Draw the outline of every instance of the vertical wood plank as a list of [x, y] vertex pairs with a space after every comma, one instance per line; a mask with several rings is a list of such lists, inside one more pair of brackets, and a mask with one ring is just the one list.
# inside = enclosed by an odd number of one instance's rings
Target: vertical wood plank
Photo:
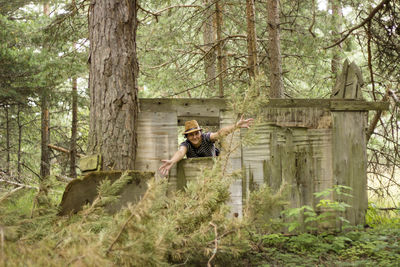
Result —
[[[136, 164], [136, 170], [157, 172], [161, 164], [161, 159], [170, 159], [178, 148], [177, 123], [177, 117], [176, 112], [172, 111], [163, 112], [159, 111], [155, 112], [147, 111], [143, 111], [139, 113], [137, 133], [138, 140]], [[176, 190], [176, 165], [170, 171], [169, 178], [171, 190]]]
[[[227, 162], [226, 169], [227, 173], [233, 173], [234, 171], [238, 171], [242, 169], [242, 149], [240, 140], [240, 131], [236, 131], [224, 138], [221, 142], [222, 149], [221, 154], [223, 158], [228, 150], [232, 150], [229, 156], [229, 160]], [[230, 187], [231, 197], [230, 203], [232, 214], [237, 214], [240, 218], [242, 215], [243, 204], [242, 197], [242, 180], [235, 180]], [[220, 128], [225, 127], [234, 124], [236, 121], [236, 117], [232, 112], [228, 111], [224, 111], [220, 110]]]
[[334, 177], [338, 184], [348, 186], [352, 188], [352, 198], [346, 197], [342, 197], [338, 200], [343, 200], [352, 206], [344, 213], [345, 217], [352, 225], [365, 224], [365, 213], [368, 205], [367, 192], [367, 183], [366, 166], [367, 160], [366, 151], [365, 128], [364, 112], [333, 112], [333, 169]]

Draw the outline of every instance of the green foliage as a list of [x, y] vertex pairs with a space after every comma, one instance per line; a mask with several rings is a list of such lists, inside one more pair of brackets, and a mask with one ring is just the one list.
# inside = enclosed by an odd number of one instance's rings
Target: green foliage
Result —
[[400, 228], [393, 228], [388, 225], [382, 225], [382, 227], [368, 230], [358, 229], [354, 229], [350, 231], [337, 234], [326, 234], [314, 235], [305, 233], [297, 235], [274, 234], [257, 236], [255, 241], [259, 243], [257, 257], [258, 255], [258, 264], [264, 260], [267, 259], [275, 265], [296, 266], [326, 265], [343, 266], [371, 266], [375, 265], [384, 266], [396, 266], [399, 259], [399, 246], [397, 239]]
[[[230, 219], [227, 215], [229, 210], [225, 203], [229, 198], [229, 186], [232, 178], [222, 176], [221, 166], [217, 162], [214, 168], [205, 172], [196, 182], [189, 183], [185, 191], [175, 193], [170, 196], [166, 195], [168, 185], [166, 180], [152, 181], [148, 184], [148, 190], [139, 202], [133, 205], [129, 205], [114, 215], [107, 214], [103, 208], [105, 204], [114, 201], [120, 188], [130, 180], [126, 174], [112, 184], [107, 180], [98, 187], [99, 194], [95, 201], [77, 214], [69, 217], [56, 217], [56, 207], [48, 204], [46, 213], [34, 211], [32, 219], [28, 219], [29, 223], [15, 220], [11, 223], [18, 226], [21, 238], [25, 242], [9, 246], [5, 253], [8, 261], [17, 265], [35, 261], [44, 262], [36, 255], [54, 247], [57, 252], [48, 261], [53, 265], [58, 265], [66, 258], [70, 260], [76, 258], [79, 263], [97, 266], [103, 264], [108, 264], [142, 266], [164, 266], [174, 263], [204, 263], [208, 261], [212, 254], [216, 254], [214, 262], [232, 261], [248, 249], [248, 243], [239, 221]], [[18, 258], [16, 251], [22, 249], [26, 252], [24, 258]], [[1, 218], [0, 225], [6, 224], [5, 218]], [[47, 202], [42, 201], [39, 208], [43, 208]], [[39, 194], [34, 198], [38, 199], [43, 195]], [[30, 246], [31, 242], [35, 242], [35, 246]], [[215, 242], [219, 242], [217, 248]]]
[[[324, 227], [333, 228], [337, 225], [344, 226], [348, 225], [349, 221], [339, 214], [345, 212], [346, 208], [351, 207], [340, 198], [345, 197], [353, 197], [348, 193], [344, 191], [351, 191], [351, 188], [343, 185], [336, 185], [332, 188], [328, 188], [320, 192], [314, 193], [316, 199], [321, 198], [316, 206], [317, 210], [312, 207], [307, 205], [297, 208], [290, 208], [281, 212], [282, 215], [290, 221], [285, 223], [289, 232], [300, 229], [303, 229], [307, 231], [320, 231], [324, 229]], [[332, 200], [333, 197], [339, 200]]]
[[[272, 194], [270, 188], [263, 186], [252, 193], [246, 208], [246, 215], [241, 219], [227, 217], [229, 210], [225, 203], [229, 198], [229, 186], [232, 181], [231, 177], [223, 176], [221, 162], [216, 162], [215, 167], [204, 172], [197, 180], [188, 184], [186, 190], [166, 195], [168, 184], [165, 179], [149, 181], [147, 192], [138, 203], [129, 205], [114, 215], [108, 214], [103, 207], [117, 198], [117, 192], [131, 179], [124, 173], [120, 179], [112, 183], [105, 181], [98, 187], [99, 195], [95, 201], [80, 212], [71, 216], [61, 217], [56, 215], [57, 209], [53, 198], [34, 209], [21, 207], [40, 197], [41, 193], [30, 191], [20, 191], [9, 197], [0, 207], [0, 231], [4, 231], [6, 239], [1, 251], [3, 256], [0, 260], [12, 266], [30, 265], [35, 266], [45, 265], [56, 266], [62, 265], [107, 266], [168, 266], [178, 264], [204, 266], [211, 260], [211, 265], [226, 266], [268, 266], [268, 264], [291, 266], [328, 265], [395, 265], [400, 259], [400, 247], [398, 241], [400, 230], [399, 220], [392, 220], [390, 224], [382, 224], [374, 228], [366, 229], [354, 227], [342, 233], [303, 234], [291, 234], [273, 233], [273, 226], [282, 229], [283, 223], [266, 221], [264, 216], [273, 214], [275, 209], [284, 203], [281, 198], [285, 193], [285, 185], [278, 193]], [[304, 212], [311, 212], [310, 208], [300, 208]], [[326, 191], [337, 192], [339, 188]], [[56, 185], [47, 184], [48, 189]], [[37, 212], [39, 208], [47, 212]], [[298, 210], [290, 210], [295, 215]], [[42, 191], [47, 187], [42, 184]]]
[[272, 193], [270, 188], [264, 184], [257, 190], [251, 192], [250, 196], [246, 204], [244, 215], [247, 220], [256, 228], [258, 232], [275, 231], [280, 229], [282, 225], [282, 222], [277, 215], [280, 214], [279, 213], [287, 203], [284, 199], [284, 192], [287, 185], [283, 184], [278, 192]]
[[387, 210], [380, 210], [375, 203], [371, 202], [370, 201], [366, 214], [366, 224], [370, 226], [377, 227], [380, 225], [389, 225], [393, 223], [396, 224], [400, 223], [400, 219], [399, 217], [400, 213], [400, 209], [396, 209], [390, 210], [390, 208]]

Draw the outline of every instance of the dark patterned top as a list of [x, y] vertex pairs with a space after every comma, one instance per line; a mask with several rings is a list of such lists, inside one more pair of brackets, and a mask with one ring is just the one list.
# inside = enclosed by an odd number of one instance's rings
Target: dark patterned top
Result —
[[191, 144], [189, 140], [186, 140], [179, 145], [182, 146], [186, 146], [187, 148], [186, 158], [209, 157], [213, 157], [217, 155], [216, 149], [214, 143], [210, 138], [211, 132], [206, 132], [208, 133], [201, 133], [202, 138], [202, 142], [198, 148], [196, 148]]

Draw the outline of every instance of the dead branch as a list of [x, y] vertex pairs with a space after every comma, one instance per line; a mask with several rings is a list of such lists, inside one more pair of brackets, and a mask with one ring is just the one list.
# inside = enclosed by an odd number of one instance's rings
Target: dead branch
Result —
[[214, 227], [214, 232], [215, 236], [214, 243], [215, 247], [214, 248], [213, 253], [209, 260], [208, 261], [207, 266], [210, 267], [211, 267], [211, 262], [214, 258], [217, 252], [218, 248], [218, 236], [217, 227], [214, 223], [210, 222], [209, 224]]
[[21, 187], [32, 189], [39, 190], [39, 187], [32, 186], [28, 185], [15, 182], [2, 179], [0, 179], [0, 182], [3, 182], [8, 184], [15, 185]]
[[400, 208], [394, 207], [389, 207], [387, 208], [377, 208], [378, 210], [387, 211], [400, 210]]
[[389, 96], [393, 99], [396, 105], [396, 106], [400, 107], [400, 101], [396, 94], [393, 90], [388, 90], [388, 92]]
[[2, 197], [0, 199], [0, 203], [6, 199], [11, 195], [16, 192], [24, 188], [25, 187], [20, 186], [12, 190], [7, 193]]
[[[235, 233], [235, 231], [233, 230], [229, 230], [231, 231], [228, 231], [224, 233], [219, 236], [218, 235], [218, 240], [220, 240], [224, 237], [229, 235], [233, 233]], [[208, 243], [210, 244], [215, 242], [215, 240], [214, 240], [213, 240]]]
[[[378, 122], [381, 117], [382, 113], [382, 110], [378, 110], [375, 114], [370, 124], [366, 133], [366, 140], [367, 144], [376, 127]], [[384, 96], [382, 100], [383, 101], [387, 101], [389, 97], [389, 91], [391, 90], [387, 90], [387, 91]]]
[[[55, 150], [68, 154], [71, 154], [71, 151], [65, 148], [57, 146], [50, 144], [48, 144], [48, 147]], [[77, 155], [76, 153], [77, 157], [84, 157], [85, 155], [77, 153]]]
[[65, 182], [68, 183], [74, 180], [75, 179], [62, 175], [56, 175], [56, 179], [61, 182]]
[[171, 9], [176, 8], [189, 8], [193, 7], [196, 8], [200, 8], [203, 6], [197, 5], [176, 5], [167, 7], [155, 12], [152, 12], [148, 10], [143, 8], [143, 7], [138, 4], [137, 3], [138, 8], [144, 12], [154, 17], [158, 23], [158, 16], [161, 16], [161, 12], [162, 13]]
[[312, 13], [312, 20], [311, 24], [308, 29], [308, 30], [315, 39], [316, 36], [313, 32], [313, 26], [314, 28], [316, 14], [314, 13], [316, 13], [315, 8], [315, 0], [313, 0], [312, 3], [313, 12]]
[[[0, 182], [6, 183], [8, 184], [17, 186], [30, 189], [34, 189], [39, 191], [40, 189], [39, 187], [35, 186], [28, 185], [16, 182], [10, 181], [4, 179], [0, 179]], [[52, 191], [58, 193], [63, 193], [62, 191], [56, 190], [51, 189], [50, 191]]]
[[115, 244], [118, 240], [122, 233], [126, 227], [128, 223], [136, 214], [132, 212], [128, 219], [125, 222], [123, 226], [120, 230], [116, 237], [113, 241], [109, 247], [106, 252], [106, 255], [108, 255], [108, 254], [112, 249]]
[[[354, 31], [362, 27], [367, 23], [372, 20], [372, 19], [378, 11], [379, 11], [383, 8], [385, 4], [386, 4], [391, 0], [384, 0], [374, 8], [366, 19], [359, 24], [352, 28], [348, 30], [347, 34], [343, 36], [340, 40], [333, 44], [327, 47], [324, 47], [324, 49], [328, 49], [336, 46], [343, 42], [346, 38], [347, 39], [350, 34]], [[344, 32], [340, 33], [343, 34]]]
[[22, 162], [21, 165], [26, 168], [34, 174], [40, 179], [38, 180], [41, 180], [41, 176], [33, 170], [28, 166], [26, 165]]

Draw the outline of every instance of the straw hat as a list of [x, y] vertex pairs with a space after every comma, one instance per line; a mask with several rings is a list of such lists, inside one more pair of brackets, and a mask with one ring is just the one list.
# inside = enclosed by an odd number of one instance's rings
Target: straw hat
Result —
[[185, 124], [185, 130], [183, 134], [184, 135], [194, 132], [202, 130], [202, 128], [200, 128], [198, 122], [196, 120], [192, 120], [190, 121], [186, 121]]

